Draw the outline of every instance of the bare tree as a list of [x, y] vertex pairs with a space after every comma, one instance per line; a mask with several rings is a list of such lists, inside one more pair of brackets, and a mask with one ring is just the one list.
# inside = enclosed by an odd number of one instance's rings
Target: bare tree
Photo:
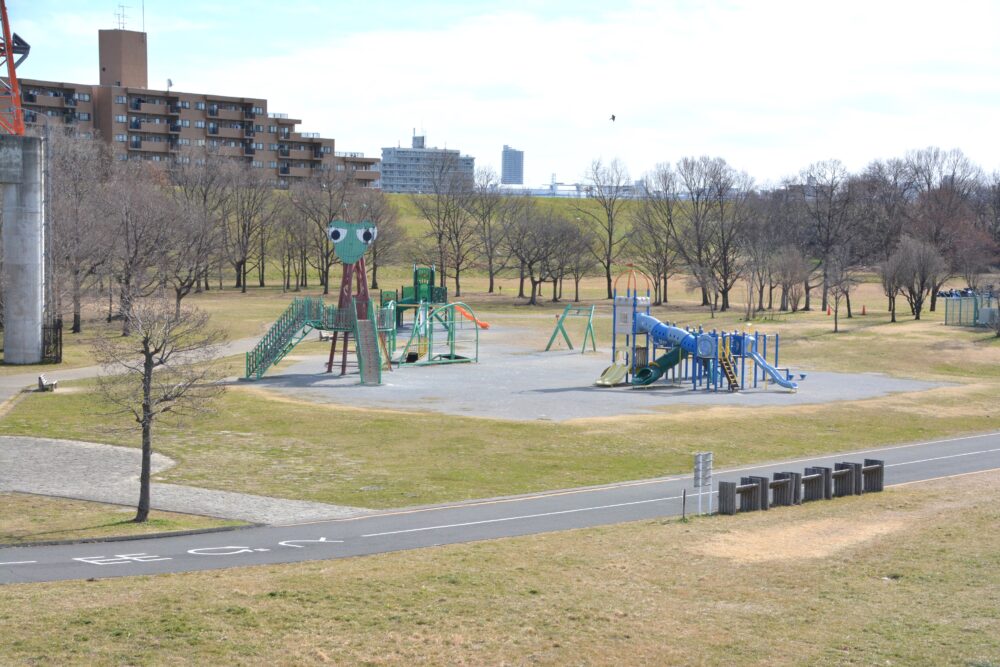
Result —
[[[52, 217], [53, 253], [57, 265], [54, 274], [57, 278], [65, 274], [72, 310], [72, 333], [80, 333], [82, 329], [81, 313], [83, 293], [87, 282], [107, 260], [106, 248], [111, 236], [108, 218], [101, 214], [101, 188], [111, 174], [110, 155], [103, 141], [87, 139], [75, 134], [52, 132], [46, 137], [52, 198], [50, 208]], [[60, 285], [55, 292], [61, 297], [63, 290]]]
[[520, 214], [513, 222], [508, 239], [511, 254], [521, 263], [531, 287], [528, 305], [537, 305], [537, 298], [542, 284], [551, 277], [551, 259], [566, 238], [566, 226], [573, 226], [548, 208], [543, 209], [533, 202], [530, 202], [521, 209]]
[[117, 285], [119, 292], [119, 313], [122, 317], [122, 335], [127, 337], [132, 319], [130, 314], [133, 303], [153, 293], [162, 283], [163, 259], [169, 244], [168, 230], [175, 220], [173, 201], [157, 182], [161, 175], [152, 165], [131, 161], [117, 163], [113, 177], [104, 188], [104, 203], [112, 228], [106, 268], [108, 275]]
[[930, 310], [935, 311], [937, 292], [948, 278], [955, 273], [954, 256], [956, 241], [965, 223], [971, 223], [974, 218], [972, 207], [973, 196], [981, 181], [981, 170], [957, 149], [946, 151], [934, 147], [908, 152], [906, 159], [918, 195], [911, 209], [910, 233], [934, 246], [948, 264], [948, 270], [939, 274], [930, 294]]
[[662, 165], [644, 180], [644, 196], [636, 208], [633, 216], [632, 231], [629, 240], [629, 251], [654, 280], [654, 304], [666, 303], [668, 299], [667, 291], [669, 279], [679, 271], [681, 262], [671, 231], [678, 204], [676, 197], [675, 172], [667, 165]]
[[776, 250], [772, 263], [772, 270], [778, 280], [781, 291], [779, 310], [784, 311], [790, 310], [794, 313], [798, 310], [805, 291], [804, 287], [811, 269], [808, 262], [798, 246], [790, 244], [785, 244]]
[[[828, 266], [835, 249], [851, 235], [857, 219], [854, 208], [856, 189], [850, 175], [842, 163], [837, 160], [829, 160], [812, 164], [801, 172], [800, 177], [803, 183], [801, 202], [808, 226], [808, 247], [818, 263], [816, 269], [822, 276], [822, 308], [826, 310], [829, 291]], [[806, 310], [810, 310], [810, 291], [816, 285], [806, 284]]]
[[714, 161], [715, 168], [711, 171], [710, 190], [714, 206], [714, 213], [711, 222], [713, 228], [711, 248], [711, 258], [708, 266], [714, 272], [715, 278], [714, 282], [721, 297], [721, 311], [729, 310], [729, 295], [741, 272], [741, 248], [749, 215], [748, 201], [752, 192], [753, 180], [744, 172], [738, 172], [719, 157]]
[[926, 300], [941, 281], [941, 276], [948, 273], [947, 264], [935, 246], [928, 242], [904, 235], [901, 239], [891, 261], [898, 262], [898, 278], [900, 292], [905, 296], [915, 319], [920, 320], [923, 307]]
[[473, 188], [469, 193], [464, 205], [474, 221], [480, 260], [487, 273], [488, 279], [488, 293], [494, 294], [496, 276], [509, 266], [512, 257], [506, 251], [509, 247], [505, 240], [510, 220], [516, 216], [518, 207], [522, 205], [522, 198], [505, 195], [499, 188], [499, 180], [493, 169], [485, 168], [477, 171]]
[[839, 311], [842, 300], [849, 299], [850, 292], [857, 283], [853, 253], [849, 246], [845, 245], [838, 248], [830, 255], [827, 274], [830, 296], [833, 303], [834, 327], [834, 333], [839, 333]]
[[134, 333], [129, 337], [101, 337], [94, 342], [95, 356], [104, 368], [98, 383], [101, 394], [122, 412], [131, 416], [141, 431], [142, 460], [140, 475], [140, 491], [135, 522], [146, 522], [150, 508], [150, 482], [154, 422], [167, 412], [181, 413], [187, 409], [202, 408], [209, 397], [220, 392], [222, 387], [212, 382], [219, 375], [207, 361], [213, 356], [219, 333], [207, 330], [207, 315], [195, 311], [183, 310], [178, 314], [169, 298], [153, 298], [134, 302], [128, 313], [128, 328]]
[[[717, 161], [705, 156], [699, 158], [682, 158], [677, 164], [675, 185], [672, 190], [664, 189], [664, 197], [673, 200], [674, 214], [668, 218], [671, 232], [675, 246], [702, 294], [702, 305], [711, 305], [714, 310], [715, 281], [711, 269], [712, 258], [714, 202], [712, 191], [713, 172], [718, 169]], [[670, 182], [666, 165], [657, 169], [657, 180], [666, 187]]]
[[264, 171], [244, 164], [231, 164], [227, 172], [229, 193], [229, 221], [226, 238], [229, 261], [236, 273], [236, 287], [246, 294], [249, 274], [265, 262], [266, 258], [263, 253], [270, 226], [278, 212], [275, 204], [273, 186]]
[[[207, 263], [202, 279], [204, 289], [209, 289], [209, 271], [216, 270], [221, 273], [226, 251], [227, 226], [230, 202], [228, 184], [229, 167], [224, 165], [226, 158], [220, 157], [216, 152], [202, 148], [185, 148], [178, 154], [169, 171], [175, 199], [182, 202], [184, 208], [193, 209], [205, 225], [214, 229], [204, 231], [216, 242], [215, 256]], [[200, 291], [202, 284], [196, 282], [195, 291]]]
[[302, 216], [312, 224], [312, 241], [316, 254], [316, 264], [323, 287], [323, 294], [330, 294], [330, 268], [337, 263], [333, 245], [327, 234], [328, 225], [332, 220], [345, 217], [354, 188], [353, 180], [346, 171], [326, 170], [319, 170], [309, 178], [291, 188], [290, 197], [292, 204]]
[[381, 190], [359, 187], [351, 201], [351, 208], [357, 211], [354, 215], [354, 220], [368, 220], [377, 227], [377, 237], [368, 250], [366, 266], [371, 276], [371, 289], [378, 289], [378, 280], [377, 275], [379, 267], [393, 263], [399, 258], [406, 238], [406, 233], [399, 222], [398, 211]]
[[435, 158], [432, 167], [431, 189], [429, 193], [412, 195], [411, 200], [421, 215], [430, 225], [429, 235], [433, 241], [439, 267], [439, 286], [445, 287], [447, 274], [446, 263], [456, 244], [464, 249], [466, 243], [472, 243], [471, 234], [466, 241], [468, 215], [463, 205], [472, 186], [471, 179], [460, 170], [457, 156], [448, 153]]
[[894, 252], [877, 266], [883, 290], [888, 300], [888, 306], [892, 323], [896, 323], [896, 299], [900, 293], [904, 277], [904, 267], [905, 259], [901, 253]]
[[624, 206], [626, 187], [630, 185], [628, 173], [623, 163], [616, 159], [607, 164], [598, 159], [592, 162], [587, 173], [588, 191], [588, 202], [596, 203], [598, 211], [591, 205], [576, 205], [575, 211], [579, 218], [592, 226], [597, 244], [594, 248], [594, 255], [606, 274], [607, 299], [611, 299], [613, 295], [612, 280], [612, 267], [624, 248], [626, 236], [621, 214]]

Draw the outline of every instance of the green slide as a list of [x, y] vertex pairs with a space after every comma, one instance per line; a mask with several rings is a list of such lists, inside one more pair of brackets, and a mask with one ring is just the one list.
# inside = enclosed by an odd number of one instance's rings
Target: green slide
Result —
[[658, 358], [651, 364], [641, 369], [633, 376], [632, 383], [633, 386], [645, 386], [651, 384], [660, 378], [671, 368], [677, 365], [687, 354], [678, 346]]

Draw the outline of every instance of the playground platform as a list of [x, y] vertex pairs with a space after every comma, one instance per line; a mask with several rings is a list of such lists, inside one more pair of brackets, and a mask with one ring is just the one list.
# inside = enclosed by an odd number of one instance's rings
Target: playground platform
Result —
[[689, 383], [676, 386], [661, 384], [641, 389], [592, 387], [592, 383], [609, 363], [606, 349], [594, 354], [580, 354], [579, 350], [542, 352], [524, 348], [522, 331], [495, 325], [481, 345], [479, 363], [423, 367], [403, 367], [383, 376], [383, 386], [359, 386], [357, 377], [322, 373], [325, 360], [322, 356], [306, 357], [277, 367], [255, 385], [262, 389], [280, 392], [299, 399], [367, 408], [434, 412], [455, 415], [529, 421], [534, 420], [563, 421], [594, 417], [653, 414], [675, 406], [787, 406], [861, 400], [897, 393], [929, 390], [946, 384], [897, 378], [875, 373], [847, 374], [808, 370], [808, 384], [794, 395], [775, 387], [743, 390], [739, 393], [692, 391]]

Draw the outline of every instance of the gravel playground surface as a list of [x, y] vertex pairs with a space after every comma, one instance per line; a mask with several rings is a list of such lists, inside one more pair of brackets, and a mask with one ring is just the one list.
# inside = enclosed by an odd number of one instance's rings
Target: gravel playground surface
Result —
[[895, 393], [922, 391], [944, 385], [940, 383], [897, 378], [875, 373], [853, 374], [792, 370], [808, 374], [794, 394], [774, 385], [734, 393], [692, 391], [690, 383], [673, 386], [660, 382], [643, 389], [597, 387], [592, 384], [609, 364], [610, 349], [582, 354], [577, 350], [532, 351], [512, 343], [517, 331], [494, 328], [481, 333], [479, 363], [396, 368], [391, 372], [383, 371], [382, 386], [361, 386], [357, 373], [342, 376], [325, 373], [326, 356], [301, 357], [281, 363], [253, 385], [311, 401], [380, 409], [432, 411], [446, 414], [517, 420], [564, 421], [583, 418], [655, 413], [659, 409], [669, 405], [736, 406], [798, 405], [863, 400]]

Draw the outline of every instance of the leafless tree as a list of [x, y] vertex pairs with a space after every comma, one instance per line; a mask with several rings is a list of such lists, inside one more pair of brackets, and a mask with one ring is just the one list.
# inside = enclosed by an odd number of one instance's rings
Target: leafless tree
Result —
[[714, 214], [711, 219], [713, 229], [709, 267], [715, 275], [714, 281], [721, 298], [721, 310], [726, 312], [730, 308], [729, 295], [741, 273], [741, 247], [750, 215], [748, 202], [752, 193], [753, 181], [745, 172], [739, 172], [727, 164], [721, 158], [717, 158], [711, 175], [710, 192], [714, 205]]
[[355, 220], [368, 220], [377, 227], [377, 238], [371, 245], [367, 255], [366, 267], [371, 274], [371, 289], [378, 289], [378, 280], [377, 275], [379, 267], [391, 264], [399, 259], [406, 239], [405, 231], [399, 222], [398, 211], [381, 190], [365, 188], [358, 188], [352, 198], [350, 207], [358, 212], [353, 214]]
[[236, 273], [236, 287], [246, 294], [249, 274], [259, 269], [267, 261], [263, 251], [270, 233], [270, 226], [278, 214], [273, 186], [264, 170], [253, 168], [245, 164], [233, 164], [228, 166], [229, 222], [227, 226], [226, 243], [229, 261]]
[[[470, 227], [468, 215], [463, 205], [472, 186], [471, 179], [460, 170], [457, 157], [449, 153], [436, 158], [432, 164], [431, 192], [413, 195], [410, 199], [420, 214], [430, 225], [429, 235], [433, 241], [439, 267], [439, 286], [444, 287], [446, 283], [447, 271], [447, 261], [450, 255], [457, 255], [464, 263], [472, 259], [465, 250], [466, 246], [474, 242], [474, 236], [466, 232]], [[456, 288], [459, 280], [456, 276]], [[456, 253], [456, 246], [461, 252]]]
[[629, 252], [650, 275], [654, 283], [654, 304], [666, 303], [668, 299], [668, 281], [681, 269], [681, 259], [676, 247], [672, 231], [679, 204], [676, 195], [676, 175], [669, 165], [661, 165], [644, 180], [644, 196], [638, 203], [633, 216], [632, 231], [629, 240]]
[[[703, 305], [712, 305], [714, 310], [715, 282], [711, 270], [712, 257], [714, 202], [712, 191], [713, 172], [718, 168], [716, 161], [704, 155], [700, 158], [684, 158], [678, 161], [675, 180], [670, 179], [667, 165], [657, 169], [657, 181], [664, 186], [664, 198], [668, 201], [673, 198], [673, 214], [668, 219], [674, 244], [701, 292]], [[675, 185], [672, 190], [667, 188], [672, 181]]]
[[520, 211], [520, 215], [512, 221], [512, 226], [507, 238], [512, 255], [520, 262], [531, 287], [528, 305], [537, 305], [537, 300], [541, 285], [547, 280], [551, 278], [552, 258], [566, 238], [566, 226], [573, 226], [567, 221], [556, 214], [548, 207], [542, 207], [530, 201]]
[[296, 292], [307, 286], [308, 254], [311, 246], [313, 227], [312, 223], [303, 217], [294, 206], [282, 206], [276, 219], [275, 250], [279, 256], [282, 273], [282, 283], [283, 291], [292, 290]]
[[904, 276], [904, 264], [906, 260], [902, 253], [893, 252], [877, 266], [883, 291], [888, 300], [888, 306], [891, 320], [894, 324], [897, 320], [896, 315], [896, 299], [900, 293]]
[[291, 202], [301, 216], [312, 224], [313, 232], [311, 236], [315, 254], [317, 268], [323, 288], [323, 294], [330, 294], [330, 270], [337, 262], [333, 246], [327, 234], [329, 223], [335, 219], [344, 219], [349, 213], [347, 209], [355, 188], [353, 180], [346, 171], [328, 170], [319, 170], [309, 178], [291, 188], [290, 193]]
[[947, 279], [955, 273], [954, 256], [956, 242], [965, 226], [972, 223], [974, 216], [971, 203], [981, 181], [982, 171], [958, 149], [944, 151], [934, 146], [925, 149], [909, 152], [905, 158], [918, 194], [913, 204], [909, 229], [910, 233], [932, 245], [949, 265], [948, 270], [939, 274], [930, 294], [930, 310], [935, 311], [937, 292]]
[[165, 413], [182, 413], [186, 410], [204, 407], [206, 399], [221, 392], [220, 386], [212, 381], [220, 375], [208, 361], [214, 355], [216, 343], [220, 340], [218, 332], [207, 330], [207, 315], [184, 309], [178, 315], [169, 297], [136, 300], [126, 315], [132, 335], [128, 337], [100, 337], [94, 343], [95, 356], [104, 368], [98, 383], [101, 394], [120, 411], [131, 416], [141, 432], [142, 459], [140, 475], [140, 491], [135, 522], [146, 522], [150, 508], [150, 482], [154, 422]]
[[771, 270], [777, 278], [781, 291], [779, 310], [784, 311], [790, 310], [794, 313], [798, 310], [805, 291], [804, 287], [811, 269], [808, 261], [803, 255], [799, 247], [792, 244], [785, 244], [777, 249], [774, 256]]
[[52, 198], [49, 210], [52, 217], [52, 251], [57, 266], [54, 275], [58, 278], [64, 275], [67, 285], [57, 287], [56, 292], [60, 297], [64, 291], [68, 291], [72, 309], [72, 333], [80, 333], [82, 329], [82, 300], [87, 281], [96, 274], [107, 259], [106, 250], [111, 234], [107, 218], [101, 214], [102, 183], [106, 183], [111, 173], [111, 157], [103, 141], [52, 131], [47, 138], [47, 146], [50, 189]]
[[176, 210], [172, 198], [165, 193], [159, 170], [151, 164], [130, 161], [116, 163], [113, 176], [104, 188], [103, 202], [112, 230], [107, 256], [106, 272], [119, 288], [119, 313], [122, 317], [122, 336], [129, 335], [131, 308], [136, 301], [153, 293], [163, 282], [162, 270], [165, 254], [169, 246], [169, 228], [175, 222]]
[[905, 297], [916, 320], [920, 320], [923, 307], [927, 298], [942, 281], [940, 276], [948, 274], [947, 263], [934, 245], [928, 242], [905, 235], [901, 239], [890, 261], [898, 262], [898, 278], [900, 291]]
[[212, 238], [216, 245], [215, 256], [205, 263], [205, 268], [201, 283], [196, 283], [195, 290], [209, 289], [209, 273], [213, 270], [221, 272], [225, 257], [225, 243], [230, 202], [228, 184], [229, 169], [224, 166], [226, 158], [220, 157], [216, 152], [202, 148], [184, 148], [176, 157], [169, 170], [174, 198], [184, 203], [183, 208], [194, 210], [199, 219], [212, 229], [205, 229], [204, 233]]
[[624, 248], [626, 236], [622, 214], [625, 203], [626, 188], [630, 185], [628, 172], [624, 164], [617, 159], [605, 164], [600, 158], [592, 162], [587, 173], [588, 193], [587, 205], [575, 205], [575, 212], [578, 217], [592, 227], [597, 244], [592, 251], [605, 273], [607, 293], [607, 298], [611, 299], [613, 295], [612, 280], [612, 267]]
[[488, 293], [494, 294], [496, 276], [508, 267], [512, 258], [506, 251], [509, 247], [505, 240], [510, 220], [517, 216], [517, 208], [522, 205], [522, 198], [505, 195], [499, 188], [499, 179], [491, 168], [477, 170], [473, 189], [469, 193], [464, 205], [475, 224], [480, 261], [488, 275]]
[[[821, 307], [825, 310], [828, 304], [828, 265], [835, 250], [846, 239], [851, 237], [857, 220], [855, 208], [856, 188], [851, 176], [839, 160], [829, 160], [811, 164], [799, 174], [803, 185], [801, 191], [801, 203], [807, 225], [807, 241], [810, 253], [817, 261], [816, 269], [821, 274], [822, 298]], [[816, 286], [808, 282], [805, 286], [805, 309], [810, 310], [810, 291]]]
[[857, 277], [853, 251], [848, 244], [835, 249], [830, 255], [827, 273], [827, 278], [831, 300], [834, 319], [834, 333], [839, 333], [839, 312], [841, 303], [844, 299], [849, 299], [851, 291], [858, 281]]

